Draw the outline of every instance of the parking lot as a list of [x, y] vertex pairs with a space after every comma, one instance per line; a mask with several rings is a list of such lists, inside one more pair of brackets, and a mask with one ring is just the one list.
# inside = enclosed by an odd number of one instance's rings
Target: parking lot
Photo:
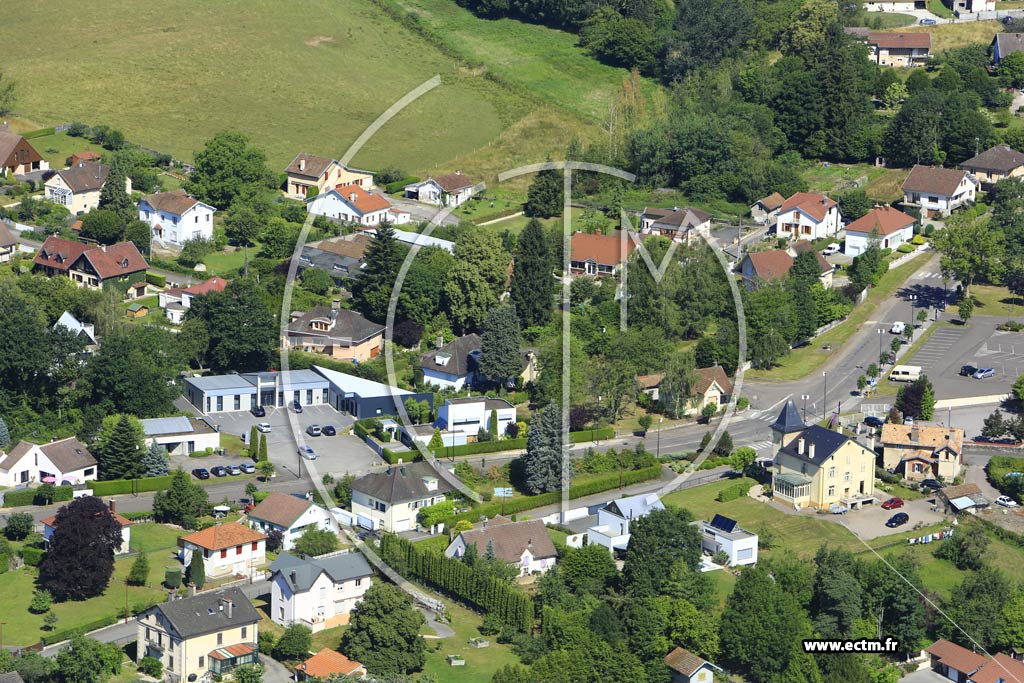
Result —
[[[880, 504], [889, 498], [884, 492], [878, 491], [879, 500], [877, 504], [867, 506], [859, 510], [853, 510], [843, 515], [829, 515], [832, 520], [843, 524], [861, 539], [866, 540], [911, 530], [919, 523], [926, 526], [942, 521], [944, 516], [938, 512], [932, 512], [933, 497], [906, 502], [902, 508], [891, 510], [883, 509]], [[894, 528], [885, 527], [886, 520], [899, 512], [906, 512], [909, 516], [909, 521], [904, 525]]]
[[[963, 398], [973, 396], [983, 396], [1007, 393], [1016, 379], [1024, 370], [1024, 337], [1020, 333], [1002, 332], [995, 329], [1004, 319], [988, 316], [976, 316], [965, 326], [950, 326], [937, 329], [923, 346], [911, 357], [902, 359], [900, 364], [921, 366], [933, 384], [938, 398]], [[965, 365], [994, 368], [996, 376], [982, 380], [959, 376], [960, 368]]]
[[[300, 441], [313, 448], [317, 455], [316, 470], [320, 473], [342, 474], [367, 471], [383, 462], [372, 450], [356, 437], [342, 433], [350, 428], [354, 421], [353, 417], [338, 412], [328, 405], [303, 406], [303, 413], [297, 413], [287, 408], [267, 408], [266, 417], [258, 418], [246, 411], [210, 414], [211, 421], [220, 426], [222, 432], [236, 435], [246, 440], [253, 425], [264, 422], [271, 424], [271, 431], [266, 434], [269, 458], [277, 466], [291, 472], [297, 467], [299, 458], [297, 451]], [[321, 426], [331, 425], [338, 431], [336, 436], [309, 436], [305, 430], [313, 424]]]

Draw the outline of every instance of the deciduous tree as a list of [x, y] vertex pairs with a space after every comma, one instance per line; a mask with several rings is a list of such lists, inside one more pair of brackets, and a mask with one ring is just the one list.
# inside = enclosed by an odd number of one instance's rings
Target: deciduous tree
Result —
[[275, 645], [273, 651], [273, 658], [284, 661], [292, 661], [305, 658], [308, 654], [312, 645], [312, 631], [303, 624], [293, 624], [287, 627]]
[[104, 643], [83, 635], [74, 637], [56, 656], [56, 666], [58, 678], [61, 683], [103, 683], [121, 672], [123, 653], [118, 645], [111, 643]]
[[189, 174], [186, 189], [197, 198], [220, 209], [228, 208], [241, 195], [258, 190], [274, 189], [275, 183], [273, 175], [267, 167], [264, 153], [253, 145], [244, 134], [233, 132], [220, 132], [205, 143], [204, 149], [195, 154], [194, 170]]
[[424, 622], [424, 617], [413, 609], [412, 599], [390, 584], [376, 582], [367, 592], [353, 611], [349, 627], [342, 636], [340, 650], [352, 659], [362, 662], [373, 675], [405, 674], [421, 669], [425, 661], [425, 648], [419, 630]]
[[266, 370], [270, 365], [278, 340], [274, 318], [264, 300], [258, 285], [249, 278], [232, 280], [222, 292], [212, 292], [202, 297], [195, 298], [186, 319], [198, 318], [204, 322], [209, 336], [209, 342], [206, 358], [212, 370], [219, 372], [233, 371], [248, 372]]
[[311, 529], [304, 532], [300, 538], [296, 541], [294, 547], [296, 552], [308, 556], [317, 556], [332, 552], [338, 548], [338, 538], [336, 534], [329, 530], [323, 529]]
[[655, 596], [661, 593], [661, 588], [669, 576], [674, 563], [682, 559], [691, 570], [695, 570], [699, 561], [701, 550], [700, 532], [690, 524], [694, 518], [688, 510], [677, 508], [669, 508], [664, 510], [655, 510], [646, 516], [632, 522], [630, 526], [631, 537], [623, 569], [623, 584], [628, 594], [639, 596]]
[[968, 213], [960, 212], [947, 219], [945, 229], [937, 232], [933, 240], [933, 247], [942, 254], [940, 262], [943, 274], [961, 280], [964, 286], [964, 301], [970, 296], [970, 288], [976, 278], [981, 277], [997, 280], [1002, 271], [1005, 252], [1004, 245], [1004, 236], [1000, 230], [992, 228], [990, 216], [975, 217]]
[[94, 496], [86, 496], [74, 500], [58, 511], [48, 553], [39, 568], [39, 583], [48, 589], [57, 600], [83, 600], [100, 595], [107, 587], [114, 568], [114, 553], [122, 544], [121, 528], [104, 502]]

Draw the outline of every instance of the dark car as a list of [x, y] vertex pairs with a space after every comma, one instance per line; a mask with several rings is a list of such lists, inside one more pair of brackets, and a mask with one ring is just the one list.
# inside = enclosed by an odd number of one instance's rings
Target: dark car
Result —
[[976, 372], [978, 368], [972, 365], [965, 365], [960, 368], [959, 375], [962, 376], [971, 377]]
[[334, 426], [330, 425], [323, 426], [321, 431], [322, 435], [327, 436], [335, 436], [337, 432]]
[[882, 503], [881, 508], [888, 510], [899, 508], [904, 506], [904, 500], [898, 497], [893, 497]]
[[224, 477], [228, 475], [228, 471], [226, 467], [222, 466], [215, 466], [210, 469], [211, 474], [216, 477]]
[[201, 480], [205, 480], [210, 478], [210, 473], [207, 469], [203, 468], [196, 468], [191, 471], [192, 475]]
[[299, 401], [295, 401], [294, 400], [292, 406], [295, 413], [302, 413], [303, 411], [302, 407]]
[[864, 424], [870, 427], [876, 428], [884, 426], [884, 419], [874, 416], [869, 416], [864, 419]]
[[265, 417], [266, 413], [265, 409], [261, 406], [256, 406], [251, 409], [252, 415], [256, 417]]
[[944, 488], [944, 484], [934, 479], [926, 479], [921, 482], [921, 488], [940, 489]]
[[894, 528], [906, 524], [909, 520], [909, 514], [900, 512], [894, 515], [886, 522], [886, 527]]

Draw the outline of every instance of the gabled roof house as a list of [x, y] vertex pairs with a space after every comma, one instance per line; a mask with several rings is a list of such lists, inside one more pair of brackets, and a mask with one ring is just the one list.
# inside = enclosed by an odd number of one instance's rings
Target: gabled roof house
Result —
[[[68, 168], [57, 171], [44, 183], [46, 198], [66, 208], [74, 215], [81, 215], [99, 206], [100, 194], [110, 172], [110, 166], [97, 162], [82, 161]], [[125, 184], [125, 193], [131, 194], [131, 179], [126, 177]]]
[[49, 276], [59, 274], [66, 275], [80, 287], [99, 288], [106, 280], [136, 280], [140, 274], [144, 275], [148, 264], [133, 242], [121, 242], [111, 245], [91, 246], [50, 235], [40, 248], [33, 260], [36, 267]]
[[328, 510], [303, 497], [276, 492], [271, 492], [268, 496], [247, 514], [249, 526], [268, 535], [276, 531], [282, 533], [283, 550], [292, 550], [297, 540], [308, 530], [325, 530], [336, 534], [339, 528], [337, 522]]
[[318, 306], [309, 311], [295, 316], [289, 325], [284, 348], [297, 348], [309, 353], [320, 353], [336, 359], [364, 362], [378, 356], [382, 348], [384, 327], [365, 318], [356, 312], [334, 304], [330, 307]]
[[952, 211], [974, 202], [978, 185], [967, 171], [925, 166], [915, 165], [902, 186], [904, 205], [919, 207], [922, 217], [949, 216]]
[[855, 257], [866, 251], [876, 232], [881, 249], [896, 249], [902, 244], [911, 242], [913, 235], [913, 229], [917, 222], [917, 219], [890, 206], [875, 207], [863, 216], [847, 225], [844, 252], [846, 256]]
[[476, 379], [477, 367], [482, 347], [482, 338], [473, 332], [445, 344], [439, 344], [436, 350], [420, 355], [420, 368], [424, 371], [424, 382], [443, 388], [451, 388], [457, 391], [468, 385], [472, 386]]
[[213, 215], [217, 209], [187, 194], [183, 189], [148, 195], [139, 201], [138, 206], [140, 220], [150, 225], [153, 239], [180, 248], [186, 241], [196, 239], [213, 240]]
[[500, 515], [491, 520], [484, 520], [479, 528], [469, 531], [462, 531], [449, 545], [444, 552], [447, 557], [463, 557], [468, 547], [473, 545], [479, 557], [484, 557], [487, 552], [492, 551], [495, 557], [507, 563], [518, 567], [520, 576], [543, 573], [555, 565], [557, 552], [544, 523], [539, 520], [514, 522]]
[[0, 175], [6, 177], [10, 175], [22, 175], [35, 171], [49, 170], [49, 164], [35, 149], [27, 139], [11, 132], [4, 127], [0, 127]]

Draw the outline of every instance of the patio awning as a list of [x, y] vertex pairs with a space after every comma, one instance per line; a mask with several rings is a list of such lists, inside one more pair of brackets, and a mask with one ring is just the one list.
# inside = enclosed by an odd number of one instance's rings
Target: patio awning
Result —
[[221, 648], [217, 648], [209, 653], [209, 657], [213, 659], [228, 660], [236, 659], [246, 655], [255, 654], [257, 650], [257, 645], [250, 643], [242, 643]]

